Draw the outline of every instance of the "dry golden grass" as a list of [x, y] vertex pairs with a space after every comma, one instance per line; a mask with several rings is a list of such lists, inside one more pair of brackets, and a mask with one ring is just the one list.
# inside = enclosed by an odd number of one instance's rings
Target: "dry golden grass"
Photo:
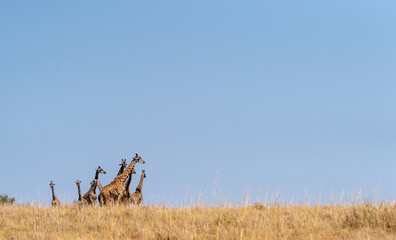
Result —
[[310, 206], [299, 205], [291, 206], [266, 206], [258, 203], [251, 207], [205, 207], [169, 208], [152, 206], [139, 208], [111, 207], [95, 208], [88, 207], [80, 209], [76, 206], [71, 204], [57, 208], [30, 206], [0, 206], [0, 239], [7, 239], [383, 239], [396, 239], [396, 206], [392, 204], [377, 205], [365, 204], [360, 205]]

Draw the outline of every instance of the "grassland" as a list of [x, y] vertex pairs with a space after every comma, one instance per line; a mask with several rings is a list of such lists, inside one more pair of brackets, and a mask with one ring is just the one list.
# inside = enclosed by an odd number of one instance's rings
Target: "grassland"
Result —
[[149, 206], [138, 208], [114, 207], [93, 208], [89, 207], [81, 208], [71, 204], [57, 208], [32, 206], [0, 206], [0, 239], [396, 239], [396, 205], [390, 204], [375, 205], [371, 204], [314, 206], [300, 205], [280, 205], [266, 206], [261, 204], [245, 207], [202, 207], [172, 208]]

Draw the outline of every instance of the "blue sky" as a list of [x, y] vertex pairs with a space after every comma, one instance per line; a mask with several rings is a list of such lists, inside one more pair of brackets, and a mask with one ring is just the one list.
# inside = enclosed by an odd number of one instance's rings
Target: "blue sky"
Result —
[[[395, 160], [396, 156], [396, 43], [396, 2], [390, 1], [179, 1], [118, 1], [114, 3], [103, 1], [88, 2], [72, 1], [1, 1], [0, 6], [0, 131], [1, 191], [22, 201], [40, 201], [46, 203], [50, 200], [49, 180], [55, 181], [57, 196], [65, 201], [77, 198], [76, 179], [82, 180], [82, 190], [86, 192], [98, 164], [108, 172], [99, 178], [104, 185], [115, 177], [121, 158], [131, 159], [137, 151], [147, 163], [136, 167], [137, 173], [145, 168], [147, 175], [143, 190], [146, 202], [166, 200], [183, 201], [188, 193], [194, 198], [201, 192], [208, 198], [213, 197], [213, 190], [230, 201], [241, 201], [244, 193], [250, 193], [253, 199], [262, 197], [267, 193], [282, 192], [286, 199], [303, 197], [307, 190], [314, 198], [321, 196], [325, 199], [360, 189], [369, 194], [377, 185], [387, 197], [392, 199], [396, 190]], [[138, 183], [138, 176], [132, 180], [132, 188]]]

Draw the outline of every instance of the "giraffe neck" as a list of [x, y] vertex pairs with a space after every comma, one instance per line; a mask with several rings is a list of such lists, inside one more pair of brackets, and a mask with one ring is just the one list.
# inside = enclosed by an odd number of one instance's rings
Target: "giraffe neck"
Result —
[[97, 170], [96, 169], [95, 178], [97, 181], [99, 176], [99, 171]]
[[52, 190], [52, 195], [54, 201], [56, 198], [54, 190], [54, 189], [53, 185], [51, 188]]
[[132, 176], [134, 174], [131, 173], [128, 178], [125, 184], [125, 188], [128, 196], [129, 195], [130, 195], [129, 187], [131, 182]]
[[77, 200], [81, 201], [82, 200], [82, 196], [80, 186], [80, 184], [77, 184], [78, 190], [79, 199]]
[[120, 169], [117, 175], [117, 176], [123, 173], [125, 168], [124, 165], [121, 165]]
[[[99, 189], [99, 191], [102, 191], [103, 186], [101, 184], [99, 180], [97, 183], [97, 185]], [[95, 193], [95, 190], [94, 191]]]
[[136, 191], [142, 192], [143, 183], [144, 175], [145, 174], [141, 174], [141, 178], [140, 179], [139, 184], [136, 188]]
[[114, 182], [120, 183], [123, 184], [129, 175], [132, 171], [136, 163], [135, 159], [134, 161], [133, 159], [130, 164], [128, 166], [123, 173], [117, 176], [116, 177], [113, 181]]

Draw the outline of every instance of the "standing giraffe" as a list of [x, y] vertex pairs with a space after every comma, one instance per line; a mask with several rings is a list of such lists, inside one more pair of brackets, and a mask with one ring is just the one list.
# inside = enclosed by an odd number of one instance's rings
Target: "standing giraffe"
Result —
[[61, 205], [60, 202], [55, 195], [54, 189], [54, 185], [56, 185], [52, 182], [54, 181], [50, 181], [50, 184], [49, 184], [52, 190], [52, 201], [51, 203], [53, 207], [56, 207]]
[[126, 159], [121, 159], [122, 161], [119, 165], [121, 166], [119, 171], [117, 175], [117, 176], [123, 173], [123, 172], [127, 165]]
[[86, 192], [83, 196], [83, 200], [84, 199], [87, 201], [88, 205], [92, 205], [95, 206], [96, 204], [97, 196], [95, 192], [95, 190], [98, 184], [98, 180], [94, 179], [90, 184], [91, 186], [87, 193]]
[[81, 181], [78, 180], [74, 182], [76, 183], [78, 190], [78, 204], [79, 206], [83, 206], [88, 205], [88, 204], [87, 200], [82, 197], [80, 186]]
[[96, 187], [98, 185], [100, 190], [102, 186], [98, 178], [100, 173], [105, 174], [107, 173], [99, 166], [98, 167], [95, 173], [95, 177], [94, 179], [95, 183], [94, 185], [92, 181], [91, 184], [91, 186], [87, 193], [84, 194], [83, 198], [86, 199], [89, 205], [96, 205], [97, 200]]
[[133, 205], [143, 206], [143, 198], [142, 191], [143, 183], [143, 179], [146, 178], [145, 170], [142, 170], [141, 175], [140, 181], [138, 186], [136, 188], [135, 192], [131, 195], [130, 199], [130, 203]]
[[132, 171], [133, 170], [136, 163], [140, 163], [144, 164], [145, 162], [137, 153], [136, 155], [128, 166], [123, 173], [115, 177], [113, 181], [109, 184], [104, 187], [103, 188], [99, 195], [99, 202], [102, 207], [102, 205], [113, 204], [117, 204], [123, 196], [125, 192], [124, 182]]
[[132, 174], [137, 174], [135, 173], [137, 172], [133, 169], [131, 173], [131, 174], [129, 174], [128, 178], [125, 183], [124, 185], [125, 189], [125, 192], [124, 192], [122, 197], [121, 200], [122, 203], [127, 204], [131, 195], [129, 187], [130, 187], [130, 185], [132, 178]]

